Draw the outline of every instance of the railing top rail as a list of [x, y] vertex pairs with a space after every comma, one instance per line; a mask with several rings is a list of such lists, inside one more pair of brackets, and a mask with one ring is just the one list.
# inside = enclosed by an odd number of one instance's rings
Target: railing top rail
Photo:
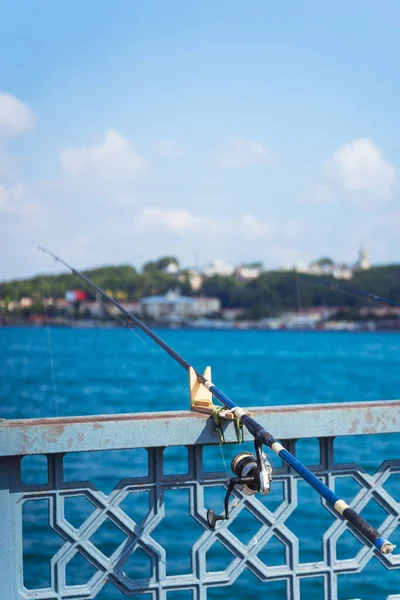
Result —
[[[199, 413], [183, 411], [144, 413], [16, 420], [0, 420], [0, 456], [58, 453], [147, 447], [204, 444], [217, 444], [218, 440], [213, 420]], [[325, 404], [295, 405], [251, 408], [259, 423], [274, 432], [275, 436], [280, 439], [323, 437], [400, 432], [400, 400]], [[233, 423], [227, 423], [224, 437], [227, 442], [235, 442], [236, 435]], [[245, 439], [252, 440], [250, 434], [246, 431]]]

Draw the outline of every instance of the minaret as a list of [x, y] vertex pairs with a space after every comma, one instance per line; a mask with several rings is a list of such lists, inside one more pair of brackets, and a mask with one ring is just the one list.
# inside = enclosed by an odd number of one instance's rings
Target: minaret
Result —
[[370, 268], [370, 264], [367, 251], [363, 243], [360, 247], [359, 253], [358, 264], [358, 268], [362, 270], [366, 270]]

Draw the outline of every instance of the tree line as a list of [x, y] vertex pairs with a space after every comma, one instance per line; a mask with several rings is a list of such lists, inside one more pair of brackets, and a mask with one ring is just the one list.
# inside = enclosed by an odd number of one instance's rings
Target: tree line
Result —
[[[248, 280], [239, 280], [232, 276], [213, 276], [204, 279], [200, 289], [195, 291], [191, 288], [189, 271], [181, 271], [177, 274], [169, 274], [164, 270], [174, 257], [167, 257], [158, 261], [147, 263], [140, 272], [130, 265], [108, 266], [85, 270], [84, 274], [118, 300], [137, 301], [144, 296], [165, 294], [169, 289], [179, 289], [182, 295], [202, 295], [219, 298], [223, 308], [241, 308], [247, 318], [257, 318], [276, 315], [286, 310], [316, 306], [333, 306], [351, 309], [356, 309], [365, 304], [365, 300], [304, 281], [293, 271], [264, 271], [256, 278]], [[39, 300], [45, 297], [64, 298], [67, 290], [84, 288], [81, 280], [72, 274], [34, 276], [28, 279], [8, 281], [0, 283], [0, 299], [6, 303], [28, 297]], [[375, 266], [365, 271], [356, 271], [351, 281], [334, 280], [326, 276], [307, 276], [313, 282], [332, 280], [333, 282], [375, 293], [400, 302], [400, 265]]]

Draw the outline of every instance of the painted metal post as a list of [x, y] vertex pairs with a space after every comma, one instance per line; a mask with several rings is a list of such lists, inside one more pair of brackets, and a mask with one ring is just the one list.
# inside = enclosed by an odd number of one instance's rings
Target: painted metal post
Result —
[[17, 572], [17, 565], [22, 563], [22, 547], [21, 545], [22, 537], [20, 533], [20, 520], [18, 517], [18, 508], [13, 495], [12, 490], [16, 488], [13, 484], [19, 470], [20, 459], [17, 457], [0, 457], [0, 579], [1, 597], [6, 600], [17, 599], [18, 595], [19, 585], [22, 574]]

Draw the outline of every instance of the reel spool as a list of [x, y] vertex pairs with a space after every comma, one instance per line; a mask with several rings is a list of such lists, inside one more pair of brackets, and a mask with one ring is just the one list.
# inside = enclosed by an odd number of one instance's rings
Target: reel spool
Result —
[[[256, 456], [249, 452], [242, 452], [234, 457], [231, 464], [231, 468], [234, 474], [239, 478], [248, 477], [253, 477], [257, 479], [259, 472]], [[262, 453], [262, 464], [268, 476], [267, 481], [268, 485], [263, 485], [261, 490], [261, 480], [258, 486], [256, 481], [253, 483], [242, 483], [237, 486], [244, 495], [253, 495], [258, 492], [266, 496], [270, 490], [270, 485], [272, 477], [272, 467], [265, 454], [266, 453]]]
[[214, 530], [217, 520], [229, 520], [229, 498], [236, 486], [244, 494], [249, 496], [258, 493], [265, 495], [269, 493], [272, 480], [272, 466], [266, 456], [262, 451], [262, 445], [260, 441], [255, 440], [255, 455], [249, 452], [242, 452], [234, 457], [231, 464], [231, 468], [236, 477], [230, 479], [224, 502], [225, 516], [217, 516], [212, 508], [207, 510], [207, 521], [210, 527]]

